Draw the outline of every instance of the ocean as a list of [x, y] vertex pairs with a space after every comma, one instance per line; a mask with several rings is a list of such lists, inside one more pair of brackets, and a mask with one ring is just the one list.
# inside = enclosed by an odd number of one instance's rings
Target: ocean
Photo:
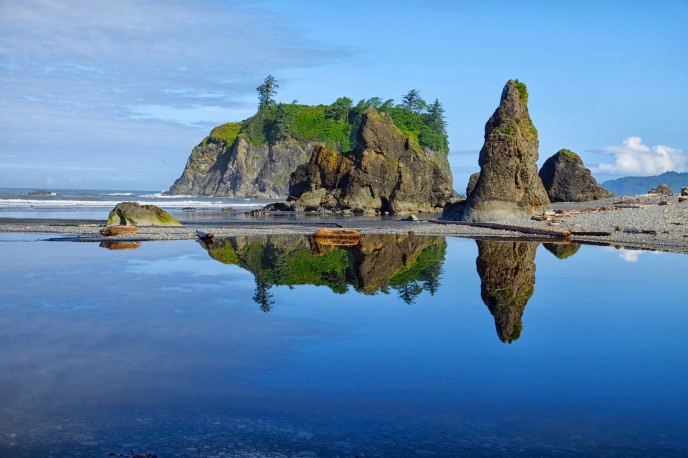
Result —
[[[160, 191], [128, 190], [50, 189], [48, 194], [35, 195], [36, 188], [0, 188], [0, 218], [78, 220], [105, 220], [112, 209], [119, 203], [125, 201], [134, 201], [144, 204], [152, 204], [164, 209], [180, 221], [222, 221], [228, 219], [232, 213], [247, 211], [261, 207], [276, 200], [258, 199], [241, 199], [191, 196], [169, 196]], [[234, 212], [226, 211], [233, 208]]]

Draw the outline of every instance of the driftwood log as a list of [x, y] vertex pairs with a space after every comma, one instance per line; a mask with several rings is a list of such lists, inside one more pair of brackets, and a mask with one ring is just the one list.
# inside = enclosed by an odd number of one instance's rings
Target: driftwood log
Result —
[[570, 238], [572, 234], [567, 230], [562, 230], [543, 228], [536, 228], [524, 226], [510, 225], [497, 223], [481, 222], [459, 221], [430, 220], [433, 222], [439, 224], [448, 224], [469, 226], [517, 232], [528, 234], [541, 235], [562, 238]]
[[122, 234], [130, 234], [137, 233], [141, 230], [136, 226], [124, 225], [120, 225], [116, 226], [111, 226], [100, 230], [101, 235], [108, 236], [114, 236]]

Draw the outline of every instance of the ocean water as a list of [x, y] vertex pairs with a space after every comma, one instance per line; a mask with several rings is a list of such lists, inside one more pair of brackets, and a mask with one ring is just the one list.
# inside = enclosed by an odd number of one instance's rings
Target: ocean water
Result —
[[231, 208], [238, 212], [242, 212], [261, 207], [275, 200], [257, 199], [243, 199], [185, 196], [165, 196], [162, 191], [145, 191], [50, 189], [48, 195], [30, 195], [37, 189], [21, 188], [0, 188], [0, 218], [41, 219], [61, 219], [106, 220], [109, 213], [118, 203], [125, 201], [134, 201], [144, 204], [152, 204], [164, 209], [178, 219], [185, 221], [222, 221], [232, 217], [232, 212], [222, 211]]
[[129, 245], [41, 241], [41, 234], [0, 234], [0, 457], [96, 457], [110, 454], [154, 453], [161, 457], [290, 456], [506, 456], [688, 456], [688, 332], [684, 281], [688, 258], [683, 255], [622, 250], [607, 247], [483, 241], [443, 237], [367, 236], [355, 247], [323, 246], [306, 237], [230, 237], [208, 246], [192, 241], [157, 242]]

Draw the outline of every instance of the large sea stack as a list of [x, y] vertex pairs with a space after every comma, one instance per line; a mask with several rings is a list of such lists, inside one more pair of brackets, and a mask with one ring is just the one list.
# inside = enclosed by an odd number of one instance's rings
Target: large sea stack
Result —
[[324, 209], [373, 213], [392, 213], [439, 212], [452, 195], [452, 177], [446, 153], [424, 148], [399, 130], [389, 115], [370, 108], [364, 112], [357, 136], [356, 146], [351, 152], [339, 153], [323, 145], [316, 147], [308, 163], [297, 168], [290, 178], [289, 199], [295, 207], [310, 210]]
[[549, 197], [552, 202], [585, 202], [614, 196], [614, 194], [603, 188], [592, 175], [589, 169], [585, 167], [582, 159], [575, 153], [567, 149], [562, 149], [546, 160], [539, 172], [540, 177]]
[[538, 155], [538, 135], [529, 115], [527, 104], [528, 93], [525, 84], [515, 80], [509, 80], [503, 90], [499, 106], [485, 126], [485, 142], [479, 155], [480, 174], [474, 189], [468, 196], [463, 219], [470, 221], [487, 221], [504, 220], [525, 217], [551, 210], [551, 204], [538, 173], [537, 165]]

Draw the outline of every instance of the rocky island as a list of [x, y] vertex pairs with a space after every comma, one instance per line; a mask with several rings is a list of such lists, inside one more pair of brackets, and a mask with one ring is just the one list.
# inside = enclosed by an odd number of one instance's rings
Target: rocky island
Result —
[[269, 77], [258, 88], [260, 103], [257, 114], [241, 122], [223, 124], [217, 127], [193, 149], [182, 175], [170, 188], [169, 194], [246, 198], [301, 198], [302, 207], [342, 208], [370, 212], [399, 212], [436, 211], [442, 207], [452, 192], [452, 178], [447, 158], [448, 144], [442, 106], [438, 100], [431, 104], [426, 103], [416, 90], [411, 90], [397, 106], [392, 100], [383, 101], [376, 97], [354, 104], [350, 98], [340, 98], [330, 105], [307, 106], [296, 103], [276, 103], [273, 98], [276, 82]]

